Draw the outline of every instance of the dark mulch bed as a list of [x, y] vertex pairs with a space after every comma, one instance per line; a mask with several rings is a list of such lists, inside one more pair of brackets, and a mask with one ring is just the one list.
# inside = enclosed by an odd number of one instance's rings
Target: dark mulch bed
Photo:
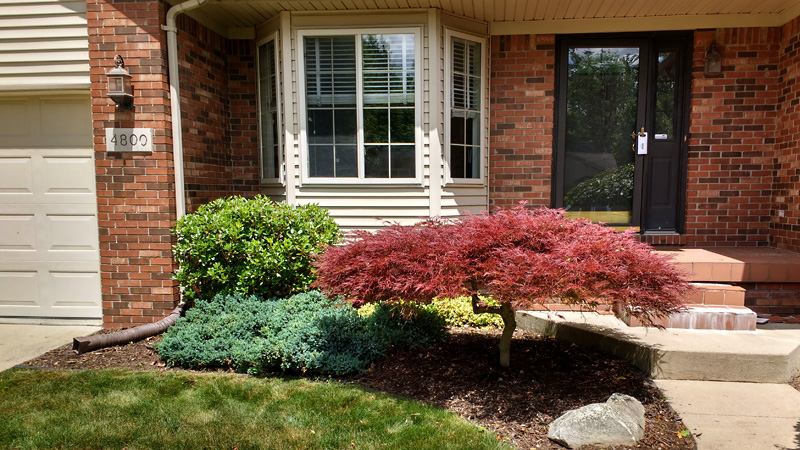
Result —
[[[449, 341], [421, 351], [398, 351], [371, 367], [367, 373], [340, 379], [361, 384], [368, 387], [446, 408], [493, 431], [522, 450], [563, 448], [545, 438], [547, 425], [564, 412], [594, 402], [603, 402], [616, 391], [638, 398], [645, 406], [647, 423], [645, 439], [637, 447], [602, 447], [606, 450], [634, 449], [657, 449], [686, 450], [695, 449], [693, 438], [681, 436], [682, 424], [680, 419], [664, 400], [660, 392], [645, 375], [628, 363], [582, 347], [541, 336], [518, 332], [512, 344], [512, 367], [504, 370], [497, 365], [499, 332], [494, 330], [452, 329]], [[104, 349], [78, 356], [67, 345], [27, 362], [28, 366], [79, 369], [120, 368], [139, 370], [177, 370], [165, 366], [152, 347], [161, 338], [157, 336], [138, 343]], [[601, 447], [584, 447], [587, 450]]]

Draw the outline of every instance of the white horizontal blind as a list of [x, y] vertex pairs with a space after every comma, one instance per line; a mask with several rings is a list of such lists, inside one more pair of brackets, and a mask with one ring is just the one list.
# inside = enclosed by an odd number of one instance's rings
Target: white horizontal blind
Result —
[[414, 75], [415, 67], [414, 44], [414, 34], [393, 34], [391, 35], [363, 35], [362, 40], [364, 99], [364, 105], [414, 105], [415, 82]]
[[306, 94], [308, 107], [318, 106], [355, 105], [357, 92], [356, 83], [356, 49], [354, 36], [321, 36], [305, 38], [306, 82]]
[[352, 36], [318, 36], [305, 38], [306, 99], [307, 115], [306, 127], [308, 139], [308, 172], [311, 177], [336, 178], [358, 178], [357, 131], [357, 82], [356, 37]]
[[415, 179], [417, 175], [417, 148], [416, 37], [414, 33], [378, 34], [364, 34], [325, 36], [306, 36], [304, 42], [304, 59], [306, 90], [306, 135], [308, 147], [308, 175], [313, 178], [356, 178], [379, 179], [396, 178]]
[[452, 44], [452, 85], [451, 106], [455, 109], [476, 111], [480, 111], [481, 60], [480, 55], [480, 44], [476, 42], [470, 42], [462, 39], [454, 38]]
[[480, 179], [481, 143], [480, 145], [481, 109], [481, 45], [477, 42], [453, 37], [451, 41], [451, 72], [449, 156], [450, 177], [454, 179]]

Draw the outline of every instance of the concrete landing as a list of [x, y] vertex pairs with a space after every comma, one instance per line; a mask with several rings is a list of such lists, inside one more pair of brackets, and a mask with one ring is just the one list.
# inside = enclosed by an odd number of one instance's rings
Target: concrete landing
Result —
[[700, 381], [657, 380], [656, 385], [664, 392], [666, 399], [683, 420], [684, 424], [695, 436], [698, 450], [779, 450], [800, 449], [800, 392], [785, 384], [762, 384]]
[[730, 247], [708, 248], [658, 247], [657, 252], [672, 257], [675, 263], [691, 275], [690, 281], [725, 283], [760, 282], [783, 283], [797, 283], [800, 278], [800, 254], [768, 247]]
[[59, 326], [16, 324], [10, 324], [0, 323], [0, 372], [29, 360], [60, 346], [71, 343], [73, 337], [89, 335], [101, 329], [101, 326]]
[[657, 329], [629, 327], [614, 316], [591, 313], [569, 312], [552, 313], [542, 312], [517, 312], [517, 325], [520, 329], [552, 336], [560, 339], [595, 348], [630, 361], [655, 379], [666, 379], [768, 383], [787, 383], [800, 373], [800, 329], [760, 330], [745, 332], [731, 332], [708, 330]]
[[732, 332], [705, 330], [658, 329], [629, 327], [613, 316], [573, 312], [548, 313], [544, 312], [517, 312], [518, 328], [596, 348], [632, 362], [653, 377], [669, 403], [694, 435], [698, 450], [800, 450], [800, 393], [786, 383], [800, 373], [800, 327], [775, 324], [747, 332]]

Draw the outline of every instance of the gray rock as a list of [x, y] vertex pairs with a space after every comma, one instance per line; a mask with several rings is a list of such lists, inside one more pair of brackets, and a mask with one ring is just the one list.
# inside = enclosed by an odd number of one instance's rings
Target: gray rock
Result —
[[549, 425], [547, 437], [568, 448], [575, 448], [585, 445], [634, 445], [643, 438], [645, 425], [644, 408], [638, 400], [630, 396], [615, 393], [604, 403], [597, 403], [573, 410], [568, 411]]

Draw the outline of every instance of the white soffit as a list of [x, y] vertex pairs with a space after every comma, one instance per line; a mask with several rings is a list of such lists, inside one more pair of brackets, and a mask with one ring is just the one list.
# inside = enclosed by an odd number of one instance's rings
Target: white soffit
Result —
[[[386, 11], [435, 8], [456, 15], [489, 23], [490, 34], [566, 33], [609, 32], [739, 27], [780, 26], [800, 15], [800, 3], [796, 0], [694, 0], [661, 1], [647, 0], [314, 0], [213, 0], [188, 14], [216, 31], [257, 26], [275, 17], [282, 11], [305, 12]], [[181, 2], [174, 0], [172, 4]]]

